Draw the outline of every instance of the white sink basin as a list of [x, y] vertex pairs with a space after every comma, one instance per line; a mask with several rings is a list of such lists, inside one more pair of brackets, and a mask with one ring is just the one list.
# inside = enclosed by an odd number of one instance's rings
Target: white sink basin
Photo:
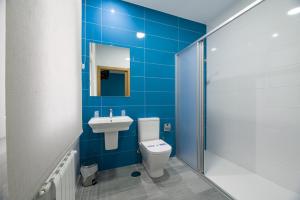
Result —
[[100, 117], [94, 118], [96, 117], [91, 118], [88, 123], [89, 125], [92, 129], [94, 133], [112, 132], [119, 131], [123, 131], [128, 130], [133, 121], [134, 120], [127, 116], [116, 116], [116, 117], [109, 118], [111, 117]]
[[106, 150], [110, 150], [117, 149], [118, 147], [118, 132], [128, 130], [133, 121], [133, 119], [127, 116], [117, 116], [115, 117], [94, 117], [90, 119], [88, 123], [89, 125], [92, 129], [94, 133], [104, 133], [105, 135], [105, 148]]

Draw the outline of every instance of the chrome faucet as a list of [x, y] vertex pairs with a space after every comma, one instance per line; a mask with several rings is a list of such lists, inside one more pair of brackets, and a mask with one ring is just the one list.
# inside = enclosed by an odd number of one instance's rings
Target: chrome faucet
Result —
[[109, 112], [109, 117], [112, 118], [113, 116], [113, 110], [111, 109], [109, 109], [110, 113]]

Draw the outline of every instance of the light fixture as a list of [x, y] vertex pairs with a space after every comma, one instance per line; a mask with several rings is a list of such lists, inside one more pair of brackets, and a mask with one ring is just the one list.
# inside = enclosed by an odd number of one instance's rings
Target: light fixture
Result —
[[213, 47], [215, 48], [211, 48], [212, 53], [213, 52], [217, 50], [217, 48]]
[[277, 33], [273, 33], [272, 36], [274, 38], [278, 37], [280, 35]]
[[145, 33], [141, 32], [137, 32], [136, 35], [137, 38], [140, 39], [144, 38], [145, 37]]
[[110, 10], [111, 13], [115, 13], [115, 10], [113, 9]]
[[296, 15], [300, 13], [300, 6], [298, 7], [296, 7], [292, 9], [287, 12], [288, 15]]

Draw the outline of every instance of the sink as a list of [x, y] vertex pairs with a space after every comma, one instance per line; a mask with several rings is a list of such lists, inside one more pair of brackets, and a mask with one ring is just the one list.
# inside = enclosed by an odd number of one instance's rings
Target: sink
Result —
[[94, 117], [90, 119], [88, 123], [89, 125], [92, 129], [94, 133], [112, 132], [117, 131], [123, 131], [128, 130], [133, 121], [133, 119], [127, 116], [118, 116], [114, 117]]
[[118, 147], [118, 132], [120, 131], [124, 131], [129, 130], [129, 128], [133, 121], [133, 119], [128, 116], [118, 116], [114, 117], [94, 117], [90, 119], [88, 123], [90, 127], [91, 127], [94, 133], [104, 133], [105, 141], [105, 148], [106, 150], [110, 150], [117, 149]]

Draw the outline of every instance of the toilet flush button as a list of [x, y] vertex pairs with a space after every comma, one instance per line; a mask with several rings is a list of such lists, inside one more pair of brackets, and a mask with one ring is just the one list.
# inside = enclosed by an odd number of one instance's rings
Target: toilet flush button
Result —
[[171, 123], [165, 123], [164, 126], [164, 132], [170, 132], [171, 130]]

